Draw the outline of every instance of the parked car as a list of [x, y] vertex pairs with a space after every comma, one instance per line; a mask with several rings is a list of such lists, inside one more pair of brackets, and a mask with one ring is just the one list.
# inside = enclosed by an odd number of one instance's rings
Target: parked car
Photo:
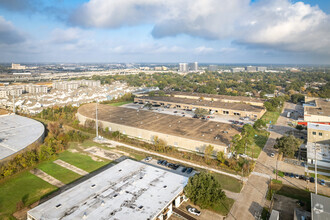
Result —
[[289, 173], [285, 172], [284, 173], [285, 176], [289, 176]]
[[162, 164], [163, 160], [159, 160], [158, 159], [157, 164]]
[[313, 183], [315, 182], [315, 179], [312, 177], [310, 177], [309, 180], [312, 184]]
[[174, 113], [177, 113], [179, 111], [174, 111]]
[[145, 161], [148, 162], [152, 160], [152, 157], [149, 156], [145, 158]]
[[320, 185], [326, 186], [325, 185], [325, 180], [320, 180]]
[[292, 178], [294, 178], [295, 177], [293, 173], [290, 173], [289, 177]]
[[188, 167], [184, 167], [181, 171], [182, 173], [186, 172], [187, 168]]
[[191, 207], [189, 209], [188, 207], [188, 212], [194, 215], [200, 216], [201, 212], [195, 208]]
[[167, 162], [165, 159], [161, 164], [161, 165], [166, 166]]
[[301, 207], [303, 207], [305, 204], [303, 201], [299, 200], [296, 202], [298, 206], [299, 205]]
[[193, 170], [193, 168], [188, 168], [187, 170], [187, 174], [190, 174]]
[[299, 179], [299, 175], [297, 174], [295, 174], [295, 178]]
[[185, 115], [182, 115], [182, 117], [185, 117]]
[[276, 154], [272, 153], [271, 152], [270, 157], [274, 158], [276, 156], [274, 155]]

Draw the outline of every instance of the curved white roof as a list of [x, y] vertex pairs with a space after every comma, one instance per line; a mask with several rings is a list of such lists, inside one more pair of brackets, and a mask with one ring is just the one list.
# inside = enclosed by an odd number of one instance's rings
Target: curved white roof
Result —
[[45, 129], [42, 123], [35, 120], [17, 115], [2, 115], [0, 118], [0, 160], [1, 160], [23, 149], [33, 143], [43, 135]]

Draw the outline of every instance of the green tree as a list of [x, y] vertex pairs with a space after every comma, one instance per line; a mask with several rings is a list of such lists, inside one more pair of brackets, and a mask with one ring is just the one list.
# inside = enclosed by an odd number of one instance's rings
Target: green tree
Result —
[[263, 128], [266, 128], [266, 122], [261, 119], [259, 119], [256, 121], [255, 122], [253, 126], [254, 129], [259, 130]]
[[305, 100], [303, 99], [305, 98], [303, 94], [294, 94], [292, 95], [291, 96], [291, 101], [296, 104], [297, 103]]
[[208, 110], [200, 108], [197, 108], [194, 113], [195, 113], [195, 114], [198, 118], [203, 117], [204, 117], [209, 114]]
[[221, 187], [220, 183], [210, 174], [205, 172], [200, 172], [202, 173], [197, 174], [192, 177], [190, 177], [188, 183], [184, 189], [185, 194], [194, 204], [199, 206], [202, 208], [207, 208], [212, 206], [224, 199], [226, 196]]
[[225, 163], [226, 159], [225, 160], [224, 152], [222, 151], [218, 151], [217, 156], [217, 160], [223, 164]]
[[275, 143], [274, 148], [279, 149], [280, 153], [283, 153], [283, 156], [293, 158], [295, 153], [298, 149], [302, 142], [300, 139], [296, 138], [292, 135], [288, 135], [290, 136], [282, 136], [281, 138], [277, 138]]

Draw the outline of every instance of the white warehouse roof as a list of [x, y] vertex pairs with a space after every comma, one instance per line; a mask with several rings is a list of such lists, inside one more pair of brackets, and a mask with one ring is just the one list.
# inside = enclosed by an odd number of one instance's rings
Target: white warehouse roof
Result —
[[187, 177], [159, 168], [144, 163], [127, 159], [122, 162], [106, 170], [36, 207], [28, 212], [28, 216], [32, 217], [37, 220], [46, 219], [89, 219], [93, 220], [98, 219], [131, 219], [138, 220], [155, 219], [162, 211], [170, 203], [182, 192], [184, 187], [188, 181]]
[[1, 115], [0, 118], [0, 160], [5, 158], [23, 149], [38, 140], [44, 133], [44, 126], [39, 122], [35, 120], [17, 115], [11, 114], [13, 115]]

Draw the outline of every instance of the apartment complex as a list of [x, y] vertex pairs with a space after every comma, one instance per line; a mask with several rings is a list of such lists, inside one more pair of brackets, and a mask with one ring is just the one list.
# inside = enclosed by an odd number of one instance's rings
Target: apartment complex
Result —
[[169, 219], [173, 212], [173, 207], [179, 207], [186, 198], [183, 193], [183, 189], [188, 182], [188, 177], [183, 176], [154, 166], [127, 159], [118, 164], [109, 168], [49, 200], [28, 211], [27, 220], [58, 219], [106, 219], [165, 220]]
[[25, 85], [19, 85], [1, 86], [0, 89], [0, 98], [7, 98], [10, 96], [15, 96], [17, 97], [23, 94], [24, 93], [38, 94], [43, 93], [47, 93], [48, 91], [48, 87], [44, 85], [40, 85], [29, 84]]
[[[220, 151], [227, 152], [233, 136], [240, 133], [240, 126], [211, 121], [197, 120], [196, 119], [151, 112], [150, 111], [133, 109], [120, 107], [115, 107], [107, 105], [98, 105], [98, 111], [99, 127], [103, 129], [107, 128], [111, 131], [118, 131], [126, 135], [152, 143], [156, 137], [166, 141], [167, 145], [176, 147], [191, 151], [204, 152], [206, 146], [210, 145], [214, 146], [214, 151]], [[77, 116], [80, 123], [84, 125], [89, 121], [94, 121], [96, 105], [94, 102], [90, 104], [83, 105], [78, 109]]]
[[62, 90], [73, 90], [78, 89], [78, 88], [83, 86], [90, 87], [99, 87], [101, 86], [101, 82], [98, 80], [76, 80], [72, 81], [54, 81], [53, 84], [53, 89]]
[[251, 105], [240, 102], [232, 102], [230, 103], [217, 100], [216, 101], [212, 100], [198, 99], [185, 98], [168, 96], [152, 96], [154, 97], [146, 96], [142, 96], [134, 98], [134, 103], [145, 104], [150, 103], [155, 106], [161, 106], [169, 108], [183, 109], [188, 110], [194, 110], [198, 108], [204, 109], [208, 111], [213, 114], [230, 115], [234, 115], [244, 117], [249, 117], [253, 119], [259, 119], [266, 111], [264, 107]]

